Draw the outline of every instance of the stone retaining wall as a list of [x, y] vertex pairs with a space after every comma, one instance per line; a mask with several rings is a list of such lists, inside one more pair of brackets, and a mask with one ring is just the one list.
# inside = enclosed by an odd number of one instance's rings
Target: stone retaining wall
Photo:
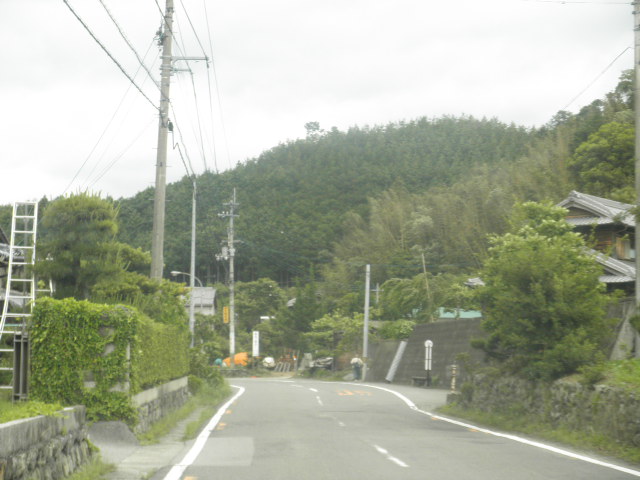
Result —
[[510, 377], [496, 377], [492, 375], [476, 375], [473, 381], [462, 386], [461, 393], [457, 398], [463, 406], [489, 412], [502, 413], [509, 412], [515, 415], [531, 415], [544, 422], [582, 432], [602, 434], [619, 443], [640, 448], [640, 398], [633, 394], [609, 386], [601, 385], [590, 387], [574, 382], [559, 380], [549, 385], [536, 383]]
[[87, 440], [87, 432], [85, 420], [85, 406], [65, 408], [58, 417], [41, 416], [0, 424], [0, 480], [55, 480], [67, 477], [91, 459], [92, 451]]
[[185, 376], [154, 388], [146, 390], [132, 397], [132, 404], [137, 409], [139, 422], [134, 429], [136, 433], [144, 433], [156, 422], [168, 413], [176, 410], [186, 403], [189, 397], [188, 382], [188, 377]]

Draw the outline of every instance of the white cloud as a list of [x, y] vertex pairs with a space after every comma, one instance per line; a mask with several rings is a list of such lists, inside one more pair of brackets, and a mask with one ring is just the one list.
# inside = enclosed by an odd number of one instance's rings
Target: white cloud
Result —
[[[189, 73], [176, 73], [172, 79], [172, 100], [176, 114], [174, 119], [185, 137], [185, 145], [197, 173], [204, 170], [197, 133], [202, 127], [208, 166], [213, 169], [211, 138], [215, 138], [218, 168], [223, 169], [287, 140], [304, 136], [304, 123], [318, 120], [323, 128], [381, 124], [424, 116], [472, 114], [530, 126], [544, 124], [590, 83], [633, 41], [631, 5], [569, 4], [507, 0], [436, 2], [413, 0], [362, 0], [313, 2], [308, 0], [237, 0], [233, 2], [207, 1], [219, 91], [209, 98], [209, 85], [215, 85], [213, 70], [207, 70], [203, 62], [191, 63], [196, 98]], [[88, 188], [116, 197], [132, 195], [154, 183], [157, 116], [152, 106], [133, 87], [62, 2], [4, 0], [0, 31], [5, 48], [0, 53], [3, 70], [0, 86], [3, 173], [11, 179], [0, 190], [0, 203], [61, 194], [77, 173], [69, 191]], [[157, 78], [159, 61], [153, 37], [160, 24], [160, 15], [154, 1], [103, 0], [141, 56], [148, 52], [146, 64]], [[68, 1], [131, 76], [138, 70], [137, 62], [98, 2]], [[203, 56], [182, 7], [184, 3], [206, 52], [210, 49], [202, 1], [184, 0], [176, 3], [176, 55]], [[614, 88], [621, 71], [632, 67], [632, 51], [628, 51], [568, 109], [574, 111]], [[175, 181], [186, 173], [175, 151], [170, 152], [168, 181]], [[142, 70], [134, 78], [154, 104], [160, 95]], [[198, 100], [199, 128], [194, 105]]]

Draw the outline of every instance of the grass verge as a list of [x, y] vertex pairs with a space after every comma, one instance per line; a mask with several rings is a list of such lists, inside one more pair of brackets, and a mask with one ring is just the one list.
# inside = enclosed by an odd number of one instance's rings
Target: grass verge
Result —
[[77, 471], [65, 480], [94, 480], [102, 478], [115, 470], [115, 465], [105, 463], [100, 459], [95, 457], [91, 462], [77, 470]]
[[[230, 395], [231, 390], [228, 384], [225, 382], [215, 386], [205, 385], [196, 395], [191, 398], [179, 409], [165, 416], [159, 421], [154, 424], [149, 431], [139, 435], [138, 439], [142, 445], [148, 445], [156, 443], [164, 436], [168, 434], [180, 421], [184, 420], [197, 410], [202, 409], [202, 413], [197, 421], [191, 422], [186, 426], [186, 430], [191, 431], [193, 436], [195, 436], [206, 420], [212, 416], [220, 403]], [[208, 412], [213, 412], [207, 417]], [[197, 424], [197, 426], [191, 426], [191, 424]]]
[[474, 409], [466, 409], [455, 404], [451, 404], [437, 409], [440, 413], [470, 421], [480, 425], [514, 433], [520, 433], [541, 439], [562, 444], [579, 449], [586, 450], [607, 456], [614, 457], [631, 463], [640, 464], [640, 450], [619, 444], [612, 439], [603, 435], [589, 432], [580, 432], [542, 422], [529, 415], [515, 415], [490, 413]]

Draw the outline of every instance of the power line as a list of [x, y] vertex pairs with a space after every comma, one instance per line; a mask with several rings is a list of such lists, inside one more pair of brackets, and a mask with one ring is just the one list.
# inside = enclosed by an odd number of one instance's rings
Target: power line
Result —
[[[172, 125], [174, 129], [178, 131], [178, 134], [180, 141], [184, 148], [189, 168], [185, 164], [185, 168], [187, 171], [188, 176], [190, 170], [191, 174], [195, 177], [194, 170], [189, 156], [186, 147], [183, 137], [181, 129], [180, 129], [176, 119], [176, 113], [174, 108], [171, 103], [171, 108], [174, 114], [174, 121]], [[181, 153], [180, 149], [178, 153]], [[172, 134], [173, 137], [173, 131]]]
[[108, 15], [116, 27], [118, 31], [123, 39], [135, 56], [141, 66], [152, 80], [156, 86], [156, 87], [160, 87], [158, 82], [154, 79], [152, 74], [146, 66], [133, 46], [124, 33], [122, 29], [110, 11], [107, 7], [103, 0], [98, 0], [101, 4]]
[[[193, 77], [193, 72], [190, 66], [188, 58], [179, 58], [179, 60], [184, 60], [188, 68], [184, 69], [191, 75], [191, 88], [193, 93], [194, 101], [196, 112], [198, 130], [197, 134], [194, 130], [194, 135], [200, 142], [200, 150], [202, 157], [204, 166], [204, 170], [207, 171], [208, 169], [204, 147], [204, 142], [202, 132], [201, 119], [198, 106], [196, 86], [195, 85]], [[205, 53], [203, 60], [207, 61], [208, 65], [208, 58]], [[181, 30], [178, 23], [178, 30], [180, 33]], [[176, 18], [176, 22], [180, 22], [177, 20]]]
[[120, 70], [127, 78], [153, 107], [157, 110], [159, 109], [149, 98], [135, 82], [119, 63], [107, 49], [97, 38], [83, 20], [79, 16], [71, 6], [67, 0], [63, 0], [65, 4], [76, 18], [83, 26], [90, 35], [109, 57], [117, 66]]
[[[114, 121], [118, 113], [122, 107], [132, 85], [128, 84], [127, 88], [113, 114], [91, 150], [80, 167], [79, 168], [72, 179], [61, 194], [64, 195], [69, 189], [80, 174], [104, 137]], [[87, 175], [86, 178], [89, 179], [99, 164], [101, 160], [99, 160]], [[153, 39], [145, 54], [145, 60], [153, 44]], [[136, 76], [140, 69], [139, 67], [134, 77]], [[94, 182], [91, 184], [95, 184], [95, 180]]]
[[522, 0], [522, 1], [534, 3], [548, 3], [571, 4], [590, 4], [613, 5], [631, 5], [631, 2], [620, 2], [614, 1], [610, 2], [604, 1], [578, 1], [556, 0]]
[[[203, 0], [203, 4], [205, 15], [209, 45], [212, 62], [212, 68], [218, 103], [223, 139], [226, 149], [228, 166], [231, 167], [231, 163], [228, 145], [225, 125], [219, 85], [215, 65], [211, 30], [208, 15], [206, 4], [207, 0]], [[209, 72], [207, 68], [207, 75], [209, 91], [209, 96], [210, 112], [213, 131], [213, 110], [211, 90], [211, 84]], [[213, 155], [215, 171], [218, 173], [217, 158], [215, 143], [215, 134], [212, 141], [213, 147]]]
[[589, 84], [572, 99], [569, 103], [562, 108], [562, 110], [565, 110], [583, 94], [597, 81], [612, 67], [619, 58], [629, 50], [631, 50], [631, 47], [626, 47], [621, 53], [617, 55], [613, 61], [592, 80]]
[[98, 175], [88, 187], [93, 187], [124, 155], [138, 140], [149, 127], [155, 120], [154, 118], [144, 126], [136, 136], [125, 148], [122, 152], [111, 161]]
[[201, 120], [199, 111], [198, 104], [196, 89], [195, 84], [193, 78], [193, 73], [191, 73], [191, 81], [196, 111], [196, 115], [197, 119], [199, 135], [200, 139], [201, 150], [203, 161], [204, 166], [204, 170], [207, 171], [208, 169], [204, 148], [204, 144], [202, 132]]
[[194, 34], [197, 41], [205, 57], [207, 56], [206, 53], [193, 24], [189, 15], [184, 5], [182, 0], [180, 0], [180, 3], [183, 9], [185, 14]]

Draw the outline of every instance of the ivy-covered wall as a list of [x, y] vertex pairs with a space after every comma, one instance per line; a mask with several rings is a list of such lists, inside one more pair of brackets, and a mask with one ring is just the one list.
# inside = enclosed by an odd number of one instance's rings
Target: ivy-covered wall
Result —
[[186, 326], [159, 324], [141, 314], [132, 307], [95, 304], [70, 298], [62, 300], [45, 298], [38, 301], [29, 329], [31, 341], [31, 394], [33, 398], [48, 402], [59, 402], [69, 405], [85, 404], [89, 420], [121, 419], [133, 424], [136, 420], [135, 408], [131, 405], [131, 395], [147, 387], [188, 374], [188, 332]]

